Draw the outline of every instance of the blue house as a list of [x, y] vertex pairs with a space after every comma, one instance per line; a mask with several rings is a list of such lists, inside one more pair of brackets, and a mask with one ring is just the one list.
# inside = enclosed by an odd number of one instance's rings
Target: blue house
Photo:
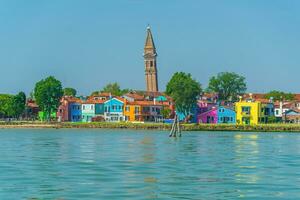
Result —
[[235, 124], [236, 122], [236, 112], [232, 109], [228, 107], [223, 106], [219, 106], [217, 110], [218, 122], [216, 123], [221, 124]]
[[70, 121], [73, 122], [80, 122], [82, 117], [81, 104], [82, 103], [77, 102], [73, 102], [69, 104], [69, 109]]
[[113, 98], [104, 102], [104, 115], [105, 121], [111, 122], [115, 122], [124, 121], [124, 116], [123, 112], [124, 102], [121, 98]]
[[99, 101], [95, 103], [95, 115], [99, 116], [100, 114], [100, 116], [104, 116], [104, 100], [103, 102]]

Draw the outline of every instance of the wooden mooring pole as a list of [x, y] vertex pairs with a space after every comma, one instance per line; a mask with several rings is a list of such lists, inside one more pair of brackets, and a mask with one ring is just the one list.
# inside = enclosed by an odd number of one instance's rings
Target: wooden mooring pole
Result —
[[169, 136], [170, 137], [181, 137], [181, 133], [180, 124], [177, 114], [176, 114], [174, 118], [174, 122], [173, 122]]

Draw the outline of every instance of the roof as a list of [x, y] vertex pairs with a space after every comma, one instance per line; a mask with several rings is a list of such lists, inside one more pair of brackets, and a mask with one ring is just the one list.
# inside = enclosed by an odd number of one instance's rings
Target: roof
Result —
[[105, 103], [114, 99], [115, 99], [123, 103], [126, 102], [126, 99], [119, 97], [113, 97], [113, 98], [105, 100], [104, 99], [104, 103]]
[[262, 98], [254, 98], [254, 100], [262, 103], [269, 103], [273, 103], [269, 101], [271, 100], [268, 99]]
[[102, 104], [106, 101], [108, 100], [104, 100], [98, 99], [99, 100], [90, 99], [86, 100], [88, 101], [83, 102], [83, 104]]
[[252, 96], [252, 98], [255, 99], [265, 99], [265, 95], [267, 94], [261, 93], [246, 93], [248, 94], [244, 94], [243, 97], [246, 98], [250, 98], [251, 94]]
[[212, 107], [211, 109], [205, 112], [199, 114], [198, 116], [204, 115], [211, 112], [215, 111], [219, 108], [215, 107]]
[[82, 100], [76, 97], [70, 96], [63, 96], [61, 100], [61, 102], [64, 101], [68, 101], [70, 103], [82, 103]]
[[143, 95], [138, 94], [135, 92], [130, 92], [122, 96], [128, 96], [126, 97], [133, 98], [135, 100], [144, 100], [145, 98], [145, 96]]
[[149, 101], [143, 100], [145, 101], [139, 101], [129, 102], [125, 103], [128, 105], [132, 105], [147, 106], [157, 106], [170, 105], [165, 103], [168, 103], [166, 102], [157, 102], [157, 100], [154, 104], [154, 101]]
[[147, 30], [147, 34], [146, 38], [145, 47], [143, 48], [148, 49], [153, 49], [153, 50], [155, 54], [155, 46], [153, 38], [150, 27], [148, 25]]
[[34, 102], [36, 101], [28, 101], [26, 104], [27, 107], [34, 108], [39, 108], [39, 106]]

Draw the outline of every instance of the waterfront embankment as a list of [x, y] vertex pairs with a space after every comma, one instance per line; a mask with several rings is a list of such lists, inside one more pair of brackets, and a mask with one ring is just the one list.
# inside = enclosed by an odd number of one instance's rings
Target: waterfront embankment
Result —
[[[148, 130], [170, 130], [171, 126], [170, 124], [158, 123], [127, 123], [123, 122], [119, 123], [99, 122], [85, 123], [73, 123], [67, 122], [61, 123], [51, 122], [53, 123], [37, 122], [19, 121], [17, 122], [0, 122], [0, 128], [4, 129], [7, 128], [54, 128], [58, 129], [63, 128], [95, 128], [118, 129], [125, 129]], [[300, 132], [300, 125], [296, 124], [272, 124], [250, 125], [239, 125], [217, 124], [181, 124], [182, 131], [232, 131], [255, 132]]]

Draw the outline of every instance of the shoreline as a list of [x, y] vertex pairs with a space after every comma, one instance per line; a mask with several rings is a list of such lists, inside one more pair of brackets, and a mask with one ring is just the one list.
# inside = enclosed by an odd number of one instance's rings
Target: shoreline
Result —
[[[30, 122], [24, 121], [22, 122], [0, 122], [0, 129], [20, 129], [24, 128], [31, 129], [62, 129], [66, 128], [81, 129], [79, 128], [86, 129], [121, 129], [144, 130], [158, 130], [169, 131], [171, 128], [171, 124], [155, 123], [134, 123], [124, 122], [116, 123], [102, 122], [80, 123], [65, 122], [61, 123], [53, 122], [49, 123], [41, 122]], [[217, 124], [181, 124], [182, 131], [230, 131], [234, 132], [238, 131], [247, 132], [300, 132], [300, 125], [292, 124], [272, 124], [250, 125], [239, 125]]]

